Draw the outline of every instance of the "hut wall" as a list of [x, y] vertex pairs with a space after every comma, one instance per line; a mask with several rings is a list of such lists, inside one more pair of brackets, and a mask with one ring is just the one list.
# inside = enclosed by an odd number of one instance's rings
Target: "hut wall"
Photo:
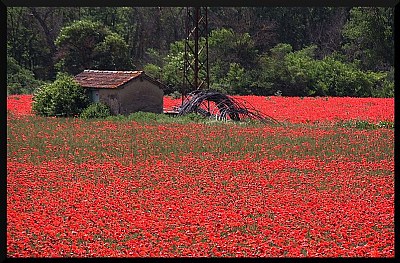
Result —
[[110, 106], [112, 114], [117, 114], [128, 115], [131, 113], [139, 111], [147, 112], [162, 113], [163, 111], [163, 91], [156, 85], [144, 79], [137, 78], [116, 89], [100, 89], [99, 96], [100, 101]]

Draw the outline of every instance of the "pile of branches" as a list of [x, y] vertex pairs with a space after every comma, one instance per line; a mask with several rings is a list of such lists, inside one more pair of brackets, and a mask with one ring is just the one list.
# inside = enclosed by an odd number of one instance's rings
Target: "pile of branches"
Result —
[[[265, 123], [279, 123], [275, 119], [260, 112], [250, 105], [246, 105], [233, 98], [219, 92], [210, 90], [197, 90], [188, 94], [185, 100], [178, 110], [178, 115], [183, 115], [191, 113], [197, 113], [205, 117], [214, 118], [218, 120], [227, 120], [240, 121], [246, 119], [258, 120]], [[210, 102], [215, 103], [215, 107], [211, 110], [210, 106]]]

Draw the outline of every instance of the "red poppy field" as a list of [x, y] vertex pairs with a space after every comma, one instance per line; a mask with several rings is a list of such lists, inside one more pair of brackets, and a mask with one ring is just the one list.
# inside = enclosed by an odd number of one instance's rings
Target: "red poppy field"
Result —
[[[279, 121], [281, 125], [218, 123], [137, 122], [128, 119], [114, 120], [85, 120], [77, 118], [45, 118], [31, 115], [31, 96], [23, 95], [7, 97], [7, 257], [16, 257], [394, 257], [394, 129], [383, 124], [394, 122], [394, 100], [369, 98], [302, 98], [242, 96], [237, 98], [249, 102], [258, 109]], [[165, 98], [164, 107], [169, 109], [181, 101]]]

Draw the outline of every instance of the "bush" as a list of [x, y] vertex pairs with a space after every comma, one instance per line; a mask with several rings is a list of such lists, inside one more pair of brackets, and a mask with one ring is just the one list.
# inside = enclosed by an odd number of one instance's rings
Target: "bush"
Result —
[[73, 116], [80, 115], [83, 109], [84, 109], [89, 105], [90, 101], [84, 89], [70, 76], [63, 74], [58, 74], [56, 80], [52, 83], [43, 85], [34, 93], [32, 107], [33, 112], [39, 115], [46, 116]]
[[98, 102], [90, 104], [87, 108], [84, 109], [80, 115], [80, 117], [84, 119], [97, 118], [105, 118], [110, 116], [111, 114], [110, 108], [105, 104]]
[[373, 96], [376, 97], [384, 97], [389, 98], [387, 97], [393, 98], [394, 96], [394, 88], [395, 90], [394, 83], [394, 68], [391, 68], [389, 71], [382, 73], [385, 74], [383, 81], [379, 82], [382, 84], [379, 87], [373, 90]]
[[310, 46], [297, 51], [292, 51], [291, 46], [280, 44], [271, 50], [270, 54], [264, 54], [260, 60], [261, 72], [257, 77], [253, 85], [260, 87], [273, 94], [279, 90], [286, 96], [337, 96], [341, 97], [345, 96], [358, 97], [390, 97], [393, 95], [394, 87], [390, 72], [379, 72], [363, 71], [354, 63], [345, 62], [336, 54], [319, 59], [315, 59], [315, 52], [316, 46]]
[[327, 57], [322, 60], [315, 61], [308, 71], [312, 84], [310, 89], [314, 94], [322, 96], [328, 95], [333, 96], [369, 97], [374, 96], [374, 90], [379, 90], [382, 85], [387, 74], [380, 72], [365, 72], [357, 68], [352, 63], [343, 63], [331, 57]]

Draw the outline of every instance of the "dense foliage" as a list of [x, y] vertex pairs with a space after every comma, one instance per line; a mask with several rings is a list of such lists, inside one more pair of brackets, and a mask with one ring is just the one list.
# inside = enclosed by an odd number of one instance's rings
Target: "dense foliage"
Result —
[[15, 59], [11, 57], [7, 57], [7, 94], [32, 94], [39, 86], [43, 84], [43, 82], [39, 80], [35, 79], [33, 72], [27, 69], [22, 67], [17, 63]]
[[56, 65], [60, 70], [72, 74], [77, 74], [86, 69], [121, 70], [129, 70], [134, 67], [128, 56], [128, 47], [121, 36], [108, 30], [105, 26], [98, 22], [94, 22], [82, 20], [73, 23], [61, 29], [60, 33], [55, 42], [58, 49], [57, 57], [58, 61]]
[[84, 90], [72, 77], [65, 74], [59, 74], [54, 82], [41, 86], [35, 93], [33, 98], [32, 109], [36, 114], [44, 116], [77, 116], [89, 105], [89, 98]]
[[293, 52], [291, 46], [287, 44], [279, 44], [271, 49], [269, 54], [264, 54], [260, 60], [260, 68], [262, 69], [257, 76], [256, 80], [253, 84], [259, 89], [264, 89], [265, 93], [269, 95], [281, 91], [281, 95], [310, 96], [347, 96], [358, 97], [385, 96], [393, 96], [393, 88], [388, 81], [388, 73], [382, 72], [363, 71], [357, 67], [354, 63], [349, 63], [343, 62], [342, 58], [333, 54], [322, 59], [316, 59], [315, 54], [316, 46], [310, 46], [298, 51]]
[[100, 102], [94, 102], [96, 103], [92, 103], [86, 108], [81, 112], [80, 117], [84, 119], [99, 118], [105, 118], [111, 116], [111, 111], [109, 107], [105, 104]]
[[[209, 60], [211, 88], [231, 94], [253, 94], [266, 95], [281, 94], [289, 96], [312, 96], [319, 95], [392, 97], [394, 92], [393, 78], [394, 74], [393, 8], [371, 7], [338, 8], [330, 7], [210, 7], [208, 12], [209, 26]], [[10, 94], [31, 92], [37, 88], [37, 84], [29, 82], [32, 71], [35, 79], [53, 80], [58, 71], [75, 74], [86, 68], [101, 69], [143, 69], [169, 86], [166, 93], [181, 92], [185, 32], [184, 27], [185, 9], [181, 7], [7, 7], [7, 58], [8, 67], [20, 66], [22, 70], [7, 70], [8, 90]]]

